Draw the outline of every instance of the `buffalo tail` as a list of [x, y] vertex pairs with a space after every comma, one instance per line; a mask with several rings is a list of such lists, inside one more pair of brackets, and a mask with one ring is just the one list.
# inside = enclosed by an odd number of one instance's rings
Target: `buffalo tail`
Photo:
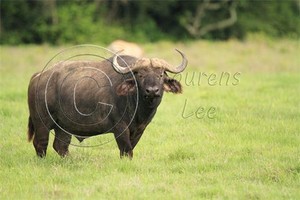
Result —
[[28, 142], [31, 142], [32, 138], [33, 140], [34, 132], [34, 128], [31, 117], [29, 115], [28, 124], [28, 133], [27, 131], [28, 137]]

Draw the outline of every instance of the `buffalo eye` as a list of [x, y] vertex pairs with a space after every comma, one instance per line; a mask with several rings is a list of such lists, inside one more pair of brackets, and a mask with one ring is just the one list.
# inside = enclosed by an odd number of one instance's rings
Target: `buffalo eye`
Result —
[[136, 72], [134, 73], [135, 75], [136, 76], [140, 78], [144, 77], [143, 76], [141, 73]]
[[159, 79], [163, 78], [163, 75], [165, 74], [161, 73], [158, 77]]

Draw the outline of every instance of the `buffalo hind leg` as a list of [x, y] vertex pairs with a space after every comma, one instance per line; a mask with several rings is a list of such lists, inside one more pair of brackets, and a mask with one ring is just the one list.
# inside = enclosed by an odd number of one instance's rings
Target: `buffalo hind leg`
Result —
[[39, 157], [45, 157], [46, 155], [47, 148], [49, 139], [49, 132], [50, 130], [42, 124], [35, 129], [35, 133], [33, 141], [33, 144], [35, 148], [36, 152]]
[[63, 157], [67, 156], [69, 152], [68, 148], [71, 141], [71, 135], [67, 133], [66, 133], [59, 128], [56, 128], [55, 131], [55, 138], [53, 143], [53, 147], [58, 154], [62, 157]]
[[116, 134], [116, 132], [114, 135], [120, 151], [120, 158], [123, 158], [125, 156], [130, 158], [128, 159], [132, 159], [133, 158], [133, 154], [132, 147], [129, 136], [129, 132], [127, 129], [126, 131], [120, 134]]

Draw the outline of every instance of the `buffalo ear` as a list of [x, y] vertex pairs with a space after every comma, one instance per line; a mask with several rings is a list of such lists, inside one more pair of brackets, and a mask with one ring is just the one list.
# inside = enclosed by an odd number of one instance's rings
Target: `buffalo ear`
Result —
[[164, 91], [169, 92], [176, 93], [174, 94], [181, 93], [182, 93], [182, 86], [179, 81], [178, 81], [174, 79], [172, 79], [168, 77], [169, 78], [165, 78], [164, 80], [164, 84], [163, 85]]
[[128, 79], [130, 80], [126, 80], [120, 84], [116, 87], [116, 91], [117, 95], [121, 96], [125, 96], [131, 94], [135, 91], [136, 87], [135, 82], [133, 79]]

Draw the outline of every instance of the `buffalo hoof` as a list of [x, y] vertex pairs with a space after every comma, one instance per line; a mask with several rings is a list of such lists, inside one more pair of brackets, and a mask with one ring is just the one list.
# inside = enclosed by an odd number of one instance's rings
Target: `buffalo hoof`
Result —
[[69, 151], [65, 151], [67, 152], [56, 152], [61, 156], [59, 157], [64, 158], [68, 156], [69, 155]]
[[130, 152], [120, 152], [120, 157], [121, 159], [125, 157], [128, 157], [131, 161], [133, 157], [133, 151], [128, 151]]
[[46, 153], [44, 152], [36, 152], [38, 157], [41, 158], [45, 158], [46, 157]]

